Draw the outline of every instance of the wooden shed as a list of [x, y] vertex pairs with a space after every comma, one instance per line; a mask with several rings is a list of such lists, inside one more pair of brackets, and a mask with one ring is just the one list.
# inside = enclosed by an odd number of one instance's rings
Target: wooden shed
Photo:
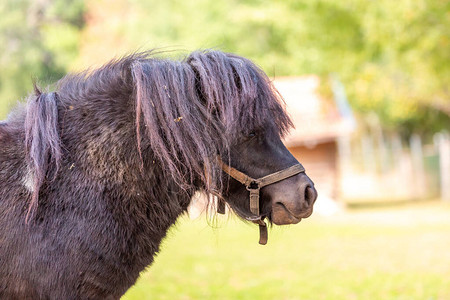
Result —
[[274, 84], [286, 102], [287, 109], [293, 120], [295, 127], [285, 139], [285, 144], [291, 152], [304, 166], [307, 173], [314, 182], [320, 197], [326, 197], [335, 200], [339, 198], [339, 188], [340, 184], [339, 169], [338, 141], [339, 137], [350, 135], [354, 125], [352, 117], [344, 114], [336, 99], [325, 99], [319, 95], [318, 91], [320, 80], [318, 76], [305, 76], [303, 77], [287, 77], [274, 79]]

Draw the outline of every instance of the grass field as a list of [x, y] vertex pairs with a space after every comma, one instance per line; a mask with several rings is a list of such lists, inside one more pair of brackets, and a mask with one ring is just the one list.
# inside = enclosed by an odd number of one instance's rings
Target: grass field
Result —
[[219, 228], [213, 228], [206, 223], [205, 216], [193, 221], [182, 217], [176, 227], [172, 229], [162, 246], [162, 250], [149, 270], [143, 273], [137, 283], [122, 299], [126, 300], [143, 299], [362, 299], [406, 299], [445, 300], [450, 299], [450, 203], [423, 202], [386, 208], [355, 209], [339, 213], [330, 217], [313, 216], [296, 225], [285, 227], [274, 227], [269, 233], [269, 243], [265, 246], [258, 245], [258, 232], [255, 226], [247, 224], [233, 218], [219, 220]]

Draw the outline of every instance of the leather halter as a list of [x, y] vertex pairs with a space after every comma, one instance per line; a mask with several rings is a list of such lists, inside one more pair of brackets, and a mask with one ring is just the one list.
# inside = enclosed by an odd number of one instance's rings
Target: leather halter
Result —
[[[279, 171], [257, 179], [251, 177], [226, 164], [218, 157], [219, 164], [223, 171], [241, 183], [246, 186], [246, 188], [250, 193], [250, 210], [257, 218], [246, 218], [249, 220], [259, 225], [260, 235], [259, 243], [263, 245], [267, 243], [268, 236], [266, 223], [264, 221], [264, 217], [260, 217], [259, 198], [259, 193], [261, 188], [268, 185], [281, 181], [305, 171], [304, 167], [300, 164], [296, 164], [283, 170]], [[223, 214], [224, 210], [224, 203], [219, 201], [218, 212]]]

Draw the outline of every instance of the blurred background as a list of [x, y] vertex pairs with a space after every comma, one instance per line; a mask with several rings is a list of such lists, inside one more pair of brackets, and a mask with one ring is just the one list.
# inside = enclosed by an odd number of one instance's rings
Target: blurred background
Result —
[[168, 51], [167, 56], [178, 58], [196, 49], [213, 48], [236, 53], [251, 59], [267, 73], [283, 96], [296, 127], [285, 140], [286, 145], [304, 166], [320, 192], [315, 214], [298, 225], [272, 229], [267, 247], [257, 246], [257, 229], [230, 216], [218, 217], [213, 227], [203, 217], [193, 220], [201, 211], [201, 203], [191, 208], [189, 217], [183, 217], [167, 238], [155, 263], [123, 299], [297, 299], [450, 299], [450, 2], [446, 0], [351, 0], [347, 1], [329, 0], [188, 0], [0, 0], [0, 119], [4, 119], [17, 101], [25, 98], [32, 89], [32, 81], [36, 80], [41, 86], [51, 85], [67, 73], [101, 65], [111, 59], [133, 51], [160, 48]]

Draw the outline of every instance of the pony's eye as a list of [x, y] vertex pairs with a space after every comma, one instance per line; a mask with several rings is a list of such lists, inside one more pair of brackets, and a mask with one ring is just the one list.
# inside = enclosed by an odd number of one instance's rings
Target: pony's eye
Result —
[[255, 137], [256, 135], [256, 133], [254, 132], [250, 132], [248, 135], [249, 138]]

